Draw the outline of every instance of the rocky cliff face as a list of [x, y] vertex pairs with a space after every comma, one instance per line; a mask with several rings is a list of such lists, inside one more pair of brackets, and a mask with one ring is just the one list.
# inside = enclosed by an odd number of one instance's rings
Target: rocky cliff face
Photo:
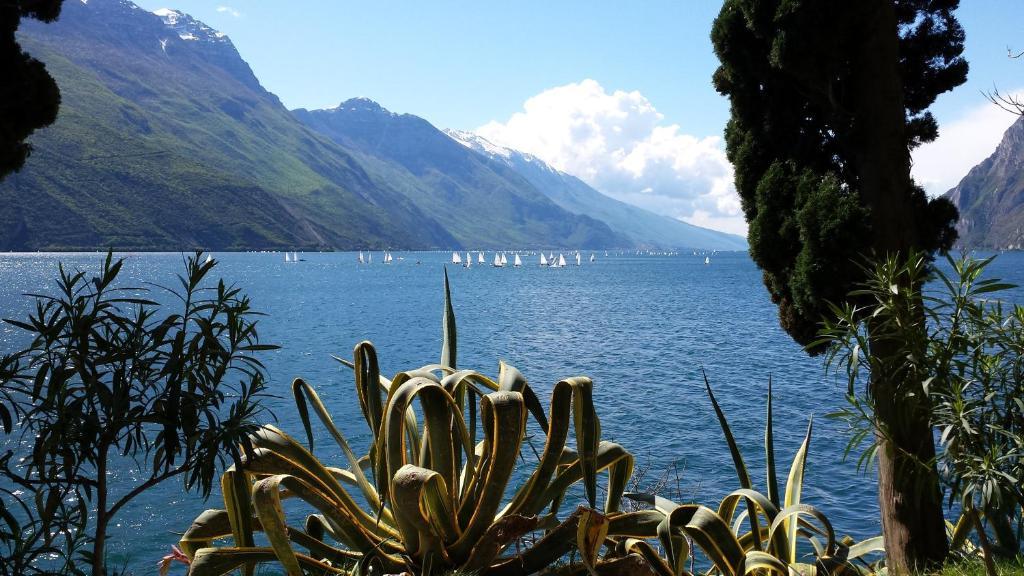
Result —
[[999, 145], [992, 155], [969, 171], [957, 186], [945, 194], [960, 210], [958, 228], [960, 235], [960, 244], [969, 247], [981, 247], [999, 249], [1024, 249], [1024, 118], [1021, 118], [1008, 129]]

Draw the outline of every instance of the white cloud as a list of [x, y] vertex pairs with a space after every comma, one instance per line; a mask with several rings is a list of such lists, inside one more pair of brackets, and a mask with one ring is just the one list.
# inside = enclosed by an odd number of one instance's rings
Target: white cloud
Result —
[[216, 8], [217, 12], [221, 13], [225, 13], [230, 15], [233, 17], [237, 18], [241, 16], [241, 12], [229, 6], [221, 5]]
[[[914, 163], [912, 172], [915, 179], [931, 196], [941, 195], [957, 185], [970, 169], [992, 154], [1001, 140], [1003, 134], [1018, 117], [1002, 109], [979, 96], [979, 104], [963, 112], [958, 118], [940, 124], [939, 138], [918, 148], [913, 154]], [[1009, 95], [1024, 96], [1024, 90], [1010, 91]]]
[[698, 137], [684, 133], [679, 125], [667, 123], [650, 101], [637, 91], [608, 93], [596, 80], [587, 80], [549, 89], [527, 100], [522, 111], [514, 114], [504, 123], [493, 121], [477, 129], [478, 133], [494, 143], [533, 154], [559, 169], [576, 176], [608, 195], [653, 211], [703, 226], [741, 234], [746, 232], [738, 197], [733, 186], [733, 173], [719, 137]]

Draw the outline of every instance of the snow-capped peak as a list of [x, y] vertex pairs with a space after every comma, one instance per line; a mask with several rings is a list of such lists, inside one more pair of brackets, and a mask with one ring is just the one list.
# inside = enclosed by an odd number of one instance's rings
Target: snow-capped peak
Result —
[[166, 26], [174, 31], [182, 40], [193, 41], [203, 41], [223, 43], [229, 42], [227, 36], [187, 14], [177, 10], [166, 8], [159, 8], [152, 13], [161, 18]]
[[488, 156], [509, 159], [512, 155], [514, 151], [510, 149], [500, 146], [494, 144], [485, 138], [474, 133], [466, 131], [450, 129], [444, 129], [444, 133], [457, 142], [477, 152]]

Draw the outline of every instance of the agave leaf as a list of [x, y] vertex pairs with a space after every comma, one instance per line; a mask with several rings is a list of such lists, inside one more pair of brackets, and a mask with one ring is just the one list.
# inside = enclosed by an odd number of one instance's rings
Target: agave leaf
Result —
[[576, 545], [580, 553], [582, 561], [588, 572], [593, 576], [597, 576], [596, 567], [601, 549], [608, 534], [609, 524], [606, 516], [592, 509], [587, 509], [582, 512], [577, 526]]
[[[752, 508], [756, 516], [758, 511], [765, 517], [768, 526], [772, 523], [779, 512], [778, 508], [764, 495], [756, 491], [747, 489], [740, 489], [731, 493], [720, 503], [718, 515], [727, 522], [731, 521], [740, 500], [745, 500], [747, 505], [747, 513], [748, 517]], [[751, 533], [751, 541], [754, 550], [760, 550], [762, 528], [756, 517], [752, 520], [748, 518], [753, 529], [757, 531], [757, 538]], [[785, 534], [780, 532], [770, 542], [770, 546], [776, 554], [789, 548], [785, 541]]]
[[343, 509], [344, 514], [354, 519], [364, 530], [368, 530], [382, 538], [390, 538], [398, 535], [388, 525], [378, 522], [361, 507], [356, 502], [329, 470], [300, 444], [283, 432], [270, 425], [263, 427], [253, 438], [254, 444], [259, 448], [265, 448], [269, 452], [260, 452], [265, 462], [273, 460], [273, 466], [278, 467], [260, 468], [260, 461], [255, 461], [249, 465], [249, 469], [261, 469], [265, 474], [278, 475], [282, 473], [298, 478], [320, 493], [329, 494], [334, 506]]
[[452, 547], [453, 557], [458, 561], [464, 561], [473, 546], [494, 521], [508, 482], [515, 466], [526, 430], [526, 410], [522, 395], [515, 392], [503, 392], [499, 391], [484, 396], [481, 401], [481, 417], [484, 433], [484, 442], [487, 453], [484, 457], [485, 468], [472, 481], [480, 484], [479, 497], [475, 502], [469, 503], [472, 507], [472, 515], [461, 537]]
[[634, 501], [643, 502], [652, 506], [664, 515], [668, 515], [680, 505], [671, 500], [656, 494], [646, 493], [638, 493], [630, 492], [624, 494], [625, 497]]
[[[784, 510], [799, 505], [802, 489], [807, 456], [813, 428], [813, 417], [809, 422], [806, 435], [791, 465], [786, 487], [784, 502]], [[797, 522], [787, 520], [785, 525], [787, 540], [790, 546], [790, 550], [786, 559], [791, 564], [796, 562], [796, 544]]]
[[593, 384], [589, 378], [581, 377], [566, 379], [571, 383], [574, 397], [573, 410], [577, 448], [584, 486], [591, 509], [596, 507], [597, 477], [596, 457], [600, 441], [600, 423], [593, 406], [592, 393]]
[[657, 510], [641, 510], [611, 515], [609, 522], [609, 533], [619, 536], [625, 536], [633, 538], [651, 538], [657, 536], [657, 527], [667, 514]]
[[533, 390], [528, 384], [525, 378], [518, 369], [501, 361], [499, 367], [498, 390], [517, 392], [523, 394], [526, 405], [530, 412], [532, 414], [542, 430], [546, 431], [550, 428], [540, 401]]
[[950, 550], [958, 550], [963, 546], [973, 528], [974, 524], [969, 514], [962, 514], [957, 520], [956, 524], [949, 529], [950, 535]]
[[877, 536], [862, 541], [849, 547], [847, 554], [848, 560], [854, 560], [862, 557], [868, 554], [876, 552], [884, 552], [884, 538], [881, 536]]
[[[685, 523], [692, 516], [693, 510], [683, 510], [674, 517], [672, 513], [667, 514], [657, 526], [657, 537], [668, 559], [668, 563], [672, 568], [674, 575], [679, 576], [686, 571], [686, 563], [690, 554], [690, 547], [685, 535], [685, 530], [680, 523]], [[680, 510], [681, 506], [675, 510]]]
[[743, 564], [743, 568], [740, 574], [744, 575], [753, 573], [762, 574], [774, 573], [780, 576], [791, 576], [791, 572], [789, 567], [786, 563], [772, 555], [762, 551], [752, 550], [746, 553]]
[[[705, 386], [731, 454], [738, 479], [741, 488], [753, 490], [752, 482], [741, 452], [733, 435], [727, 419], [717, 400], [714, 395], [706, 374], [702, 369]], [[756, 511], [753, 505], [748, 502], [748, 518], [751, 524], [751, 531], [756, 549], [762, 549], [759, 531], [756, 524]]]
[[[634, 538], [627, 538], [622, 543], [621, 547], [624, 554], [638, 554], [643, 558], [649, 567], [655, 572], [656, 576], [676, 576], [671, 566], [665, 562], [654, 548], [646, 541]], [[692, 576], [689, 572], [684, 570], [681, 576]]]
[[777, 509], [781, 506], [780, 502], [779, 487], [776, 469], [773, 426], [773, 412], [772, 379], [769, 374], [766, 408], [765, 444], [767, 477], [767, 487], [768, 497]]
[[445, 542], [453, 542], [458, 538], [459, 532], [454, 511], [451, 506], [450, 495], [441, 475], [434, 471], [407, 464], [400, 469], [393, 480], [395, 517], [401, 531], [407, 554], [412, 555], [414, 559], [423, 559], [432, 554], [441, 557], [443, 561], [449, 562], [445, 549]]
[[368, 341], [362, 341], [354, 347], [353, 354], [357, 394], [364, 417], [370, 429], [372, 435], [375, 440], [380, 434], [383, 423], [383, 405], [381, 397], [381, 377], [376, 352], [372, 344]]
[[[342, 450], [349, 463], [349, 470], [354, 476], [361, 492], [374, 510], [378, 510], [382, 508], [380, 497], [377, 491], [364, 475], [358, 459], [341, 432], [337, 428], [326, 408], [313, 388], [302, 379], [296, 378], [292, 384], [293, 392], [302, 422], [308, 438], [309, 450], [313, 451], [313, 437], [310, 420], [306, 404], [307, 398], [315, 413]], [[379, 393], [376, 398], [379, 404]]]
[[441, 365], [452, 368], [456, 368], [457, 344], [457, 334], [455, 316], [451, 301], [450, 287], [446, 267], [444, 268], [444, 311], [442, 323], [442, 336]]
[[486, 570], [506, 547], [523, 535], [537, 529], [540, 525], [540, 519], [536, 516], [507, 515], [498, 520], [488, 528], [483, 537], [477, 542], [466, 561], [461, 568], [465, 573], [476, 573]]
[[226, 510], [208, 509], [198, 516], [179, 541], [179, 547], [188, 558], [193, 559], [197, 550], [211, 546], [212, 541], [232, 534], [232, 527]]
[[[806, 504], [795, 504], [781, 510], [773, 521], [769, 529], [769, 538], [774, 538], [776, 533], [781, 531], [786, 533], [789, 548], [783, 560], [790, 564], [796, 564], [797, 545], [795, 528], [799, 523], [799, 515], [807, 515], [818, 521], [826, 538], [824, 555], [830, 556], [834, 555], [837, 548], [835, 534], [831, 523], [825, 515], [814, 507]], [[789, 531], [792, 527], [792, 538]]]
[[736, 575], [742, 564], [744, 556], [743, 550], [727, 523], [712, 510], [700, 505], [681, 505], [667, 519], [673, 528], [681, 527], [704, 552], [707, 557], [724, 575]]
[[[230, 573], [241, 566], [260, 563], [273, 562], [278, 561], [273, 548], [249, 548], [223, 547], [221, 548], [204, 548], [197, 551], [189, 569], [189, 576], [219, 576]], [[299, 564], [309, 569], [312, 573], [323, 574], [345, 574], [345, 570], [303, 555], [296, 555]]]
[[520, 513], [530, 515], [538, 514], [543, 507], [541, 500], [561, 460], [571, 421], [570, 414], [574, 397], [573, 389], [580, 383], [563, 380], [557, 383], [552, 391], [550, 410], [550, 419], [544, 448], [537, 466], [529, 478], [516, 493], [502, 514]]

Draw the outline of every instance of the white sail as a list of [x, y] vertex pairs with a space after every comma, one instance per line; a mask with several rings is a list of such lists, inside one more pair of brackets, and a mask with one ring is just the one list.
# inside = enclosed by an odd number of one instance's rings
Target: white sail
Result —
[[293, 252], [293, 261], [299, 262], [299, 258], [297, 252]]
[[591, 263], [595, 262], [596, 259], [594, 254], [592, 253], [589, 260]]
[[564, 255], [560, 254], [558, 260], [558, 267], [562, 267], [566, 266], [566, 262], [564, 258]]
[[710, 258], [708, 257], [706, 257], [704, 263], [705, 265], [709, 265], [710, 263]]
[[472, 258], [469, 252], [467, 250], [465, 261], [465, 267], [471, 267], [472, 263]]
[[517, 253], [514, 257], [514, 266], [519, 268], [522, 264], [522, 262], [519, 255]]
[[495, 267], [503, 267], [504, 264], [503, 264], [500, 256], [496, 251], [492, 265]]
[[290, 253], [286, 252], [285, 253], [285, 261], [286, 263], [290, 263], [291, 261], [291, 257]]
[[453, 252], [452, 255], [452, 263], [455, 264], [462, 264], [461, 257], [457, 252]]
[[360, 251], [358, 255], [358, 262], [361, 264], [365, 263], [364, 256], [362, 252]]
[[576, 265], [579, 266], [581, 265], [581, 256], [579, 252], [577, 252], [575, 256], [576, 261]]
[[503, 266], [507, 264], [507, 259], [505, 253], [502, 253], [501, 256], [501, 263]]
[[393, 260], [393, 258], [390, 252], [385, 251], [384, 254], [384, 263], [390, 264]]
[[549, 252], [548, 259], [550, 262], [554, 262], [555, 261], [555, 257], [553, 256], [553, 252]]
[[542, 252], [540, 255], [540, 265], [542, 266], [546, 266], [548, 265], [548, 261], [544, 254]]
[[205, 263], [209, 263], [212, 262], [212, 255], [208, 254], [206, 258]]
[[477, 257], [477, 263], [479, 264], [483, 264], [485, 263], [485, 259], [483, 251], [479, 251]]
[[368, 252], [367, 255], [367, 262], [368, 264], [372, 264], [372, 252]]

